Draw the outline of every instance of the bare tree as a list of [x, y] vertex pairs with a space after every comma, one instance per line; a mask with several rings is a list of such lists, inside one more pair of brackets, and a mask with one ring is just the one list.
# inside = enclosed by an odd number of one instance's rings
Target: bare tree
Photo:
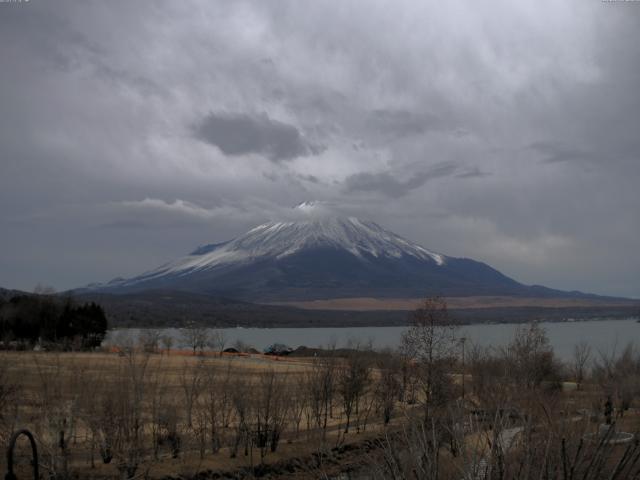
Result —
[[[199, 387], [199, 391], [195, 398], [194, 406], [192, 414], [192, 423], [190, 429], [197, 443], [197, 448], [200, 456], [200, 460], [204, 459], [207, 447], [207, 442], [209, 437], [210, 427], [210, 421], [209, 416], [210, 412], [208, 408], [208, 400], [204, 394], [203, 396], [204, 385], [206, 382], [206, 374], [203, 374]], [[197, 469], [193, 472], [197, 474]]]
[[308, 374], [308, 378], [306, 383], [308, 387], [309, 413], [317, 428], [321, 429], [322, 433], [322, 439], [326, 439], [326, 432], [329, 418], [331, 414], [336, 385], [336, 365], [334, 357], [326, 357], [316, 358]]
[[208, 341], [208, 345], [214, 350], [219, 352], [220, 356], [222, 356], [227, 340], [225, 333], [221, 330], [214, 330], [209, 336]]
[[347, 355], [344, 361], [337, 366], [337, 388], [343, 403], [343, 409], [346, 419], [345, 428], [344, 433], [348, 433], [350, 425], [351, 416], [354, 410], [357, 412], [359, 408], [361, 398], [370, 379], [371, 368], [369, 360], [362, 350], [356, 344]]
[[180, 384], [183, 395], [183, 404], [182, 402], [186, 417], [186, 425], [189, 429], [193, 427], [193, 415], [196, 402], [201, 392], [205, 367], [201, 359], [195, 365], [193, 365], [185, 361], [180, 377]]
[[424, 422], [428, 422], [430, 407], [436, 402], [440, 402], [444, 393], [449, 392], [449, 382], [448, 371], [452, 366], [455, 355], [456, 341], [455, 337], [456, 329], [448, 314], [446, 302], [439, 298], [428, 298], [423, 303], [411, 316], [411, 328], [403, 335], [402, 342], [403, 349], [408, 357], [418, 365], [418, 376], [421, 386], [424, 411]]
[[116, 466], [119, 472], [121, 480], [129, 480], [135, 478], [141, 465], [145, 461], [144, 434], [146, 419], [144, 409], [147, 393], [147, 386], [145, 381], [149, 359], [149, 354], [141, 354], [135, 350], [131, 350], [122, 357], [118, 372], [109, 387], [109, 391], [119, 393], [115, 395], [107, 395], [103, 397], [101, 429], [103, 440], [102, 456], [105, 463], [109, 463], [113, 457], [116, 461]]
[[17, 404], [16, 400], [20, 391], [19, 385], [11, 376], [8, 367], [9, 363], [4, 354], [0, 354], [0, 440], [0, 444], [4, 445], [13, 431], [17, 417]]
[[161, 340], [163, 347], [166, 352], [168, 356], [174, 343], [174, 338], [170, 335], [163, 335], [160, 340]]
[[506, 349], [507, 365], [510, 369], [511, 377], [518, 385], [530, 390], [539, 386], [543, 380], [557, 380], [558, 365], [555, 360], [554, 353], [544, 329], [538, 323], [532, 323], [528, 325], [519, 327], [516, 331], [513, 339]]
[[511, 380], [508, 375], [508, 371], [507, 358], [489, 347], [485, 347], [474, 345], [468, 350], [467, 361], [467, 366], [470, 373], [472, 390], [475, 396], [478, 400], [479, 406], [489, 412], [495, 411], [507, 405], [512, 398], [514, 387]]
[[74, 410], [68, 400], [68, 396], [73, 378], [66, 373], [58, 353], [53, 362], [49, 365], [34, 355], [34, 361], [38, 371], [38, 388], [36, 404], [38, 415], [40, 416], [36, 433], [40, 439], [42, 464], [52, 477], [68, 478], [69, 438], [72, 430]]
[[285, 382], [284, 375], [277, 373], [273, 370], [261, 373], [255, 389], [254, 404], [251, 427], [253, 439], [259, 450], [262, 462], [269, 448], [272, 453], [276, 451], [285, 423], [288, 410], [288, 392]]
[[183, 342], [192, 349], [194, 356], [199, 351], [202, 353], [205, 347], [208, 345], [209, 337], [207, 328], [195, 324], [191, 324], [183, 329], [182, 334]]
[[232, 376], [231, 392], [231, 396], [235, 417], [235, 437], [230, 449], [230, 458], [236, 458], [240, 445], [244, 443], [244, 452], [245, 456], [249, 454], [250, 438], [250, 426], [249, 424], [252, 413], [252, 399], [250, 394], [251, 388], [247, 383], [246, 379], [241, 376]]
[[382, 413], [383, 424], [387, 425], [391, 419], [396, 402], [400, 396], [401, 387], [400, 374], [401, 370], [400, 361], [391, 354], [389, 354], [378, 361], [377, 367], [379, 374], [374, 391], [377, 404], [377, 410]]
[[138, 342], [145, 352], [150, 353], [157, 353], [159, 347], [161, 336], [160, 330], [155, 329], [144, 329], [140, 335]]
[[[568, 422], [562, 416], [550, 415], [545, 421], [536, 425], [535, 434], [528, 434], [519, 427], [510, 429], [508, 417], [497, 415], [491, 420], [494, 428], [486, 429], [481, 422], [470, 421], [466, 430], [453, 428], [449, 433], [460, 448], [455, 458], [444, 454], [434, 437], [436, 430], [426, 428], [422, 422], [410, 422], [402, 429], [387, 434], [380, 444], [382, 453], [378, 458], [371, 457], [370, 470], [364, 476], [378, 480], [395, 479], [440, 479], [447, 480], [470, 479], [583, 479], [588, 480], [633, 478], [637, 476], [640, 457], [640, 444], [631, 441], [623, 450], [609, 445], [606, 441], [584, 442], [585, 426], [582, 422]], [[459, 424], [455, 415], [444, 422], [453, 425]]]
[[290, 402], [291, 420], [295, 427], [295, 434], [298, 439], [300, 432], [300, 427], [303, 416], [304, 413], [309, 411], [308, 396], [306, 395], [309, 388], [307, 384], [308, 380], [308, 377], [303, 375], [298, 375], [290, 389]]
[[210, 392], [211, 402], [211, 407], [215, 408], [214, 417], [216, 421], [217, 430], [215, 436], [213, 432], [211, 436], [212, 450], [216, 451], [225, 440], [227, 431], [229, 430], [233, 414], [234, 406], [233, 400], [234, 392], [233, 384], [236, 378], [232, 357], [227, 362], [223, 370], [209, 386], [213, 390]]
[[224, 427], [221, 421], [221, 412], [219, 408], [221, 396], [229, 395], [228, 388], [224, 388], [220, 389], [221, 385], [219, 378], [219, 374], [216, 368], [207, 368], [204, 378], [204, 383], [203, 388], [205, 392], [203, 398], [205, 411], [208, 424], [210, 445], [212, 453], [217, 453], [221, 446], [221, 431]]
[[634, 398], [640, 394], [640, 355], [632, 344], [628, 344], [618, 356], [615, 349], [611, 352], [600, 352], [599, 357], [594, 361], [593, 368], [593, 377], [601, 386], [603, 395], [616, 401], [617, 410], [617, 414], [620, 418], [629, 409]]
[[176, 411], [167, 404], [168, 395], [166, 374], [162, 373], [162, 369], [157, 369], [152, 376], [149, 383], [149, 396], [151, 400], [149, 404], [150, 413], [151, 439], [153, 455], [154, 460], [159, 460], [159, 448], [165, 441], [164, 429], [165, 425], [165, 412]]
[[589, 362], [591, 355], [591, 347], [586, 342], [582, 341], [574, 346], [572, 366], [573, 374], [577, 385], [577, 389], [580, 389], [586, 374], [587, 363]]

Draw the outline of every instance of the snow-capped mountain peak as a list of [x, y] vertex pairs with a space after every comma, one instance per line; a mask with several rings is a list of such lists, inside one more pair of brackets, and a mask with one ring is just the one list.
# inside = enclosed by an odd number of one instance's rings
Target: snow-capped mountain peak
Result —
[[355, 217], [344, 217], [337, 216], [313, 218], [297, 221], [264, 223], [230, 242], [225, 247], [231, 250], [248, 252], [252, 258], [265, 255], [278, 258], [293, 254], [305, 248], [328, 247], [345, 250], [358, 257], [365, 258], [369, 256], [377, 257], [384, 256], [398, 258], [407, 255], [422, 259], [430, 259], [439, 264], [445, 263], [444, 256], [431, 252], [392, 233], [371, 222], [363, 221]]
[[306, 201], [285, 214], [283, 219], [262, 224], [227, 242], [200, 246], [190, 254], [134, 278], [113, 280], [107, 284], [90, 286], [87, 290], [115, 293], [128, 293], [149, 290], [170, 290], [219, 295], [253, 302], [260, 301], [307, 300], [356, 297], [391, 298], [418, 298], [427, 295], [455, 296], [500, 295], [533, 295], [554, 296], [563, 292], [523, 285], [485, 264], [471, 259], [446, 256], [430, 251], [391, 232], [370, 221], [365, 221], [351, 215], [337, 214], [331, 205]]
[[359, 260], [365, 262], [380, 258], [395, 259], [410, 258], [431, 263], [436, 266], [444, 265], [447, 257], [430, 251], [395, 234], [382, 228], [374, 222], [364, 221], [352, 216], [317, 214], [318, 205], [312, 202], [306, 202], [294, 208], [308, 214], [295, 221], [277, 221], [265, 223], [256, 227], [228, 242], [201, 246], [188, 255], [131, 279], [118, 281], [118, 286], [129, 286], [168, 275], [179, 276], [206, 270], [245, 264], [261, 260], [281, 260], [287, 257], [307, 250], [322, 249], [330, 249], [347, 252]]

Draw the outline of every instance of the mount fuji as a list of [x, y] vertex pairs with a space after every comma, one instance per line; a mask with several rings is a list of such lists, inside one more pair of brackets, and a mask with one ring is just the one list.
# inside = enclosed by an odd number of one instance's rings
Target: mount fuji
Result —
[[484, 263], [466, 258], [455, 258], [431, 251], [371, 222], [349, 216], [329, 215], [313, 203], [304, 203], [295, 208], [296, 219], [262, 224], [229, 241], [201, 246], [186, 256], [135, 277], [127, 279], [116, 279], [106, 284], [94, 284], [83, 290], [107, 293], [133, 293], [149, 290], [177, 290], [200, 294], [215, 295], [251, 301], [266, 302], [361, 297], [395, 298], [423, 297], [427, 295], [458, 296], [529, 296], [534, 297], [583, 296], [577, 292], [569, 293], [538, 286], [525, 286]]

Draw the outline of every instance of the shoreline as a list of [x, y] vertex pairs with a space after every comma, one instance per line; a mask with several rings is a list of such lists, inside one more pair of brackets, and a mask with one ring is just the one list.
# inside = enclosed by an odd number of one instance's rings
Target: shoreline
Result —
[[[534, 320], [512, 321], [507, 320], [503, 321], [475, 322], [452, 322], [452, 325], [463, 327], [468, 326], [499, 325], [521, 325], [533, 322], [545, 324], [583, 323], [605, 321], [634, 321], [640, 323], [640, 315], [600, 317], [580, 318], [572, 318], [560, 320], [552, 320], [544, 319]], [[198, 325], [207, 329], [214, 330], [263, 330], [286, 329], [296, 330], [311, 329], [330, 329], [375, 328], [384, 328], [411, 327], [410, 323], [402, 324], [374, 324], [370, 325], [360, 324], [323, 325], [277, 326], [216, 326]], [[108, 332], [128, 330], [184, 330], [188, 328], [184, 326], [117, 326], [108, 329]]]

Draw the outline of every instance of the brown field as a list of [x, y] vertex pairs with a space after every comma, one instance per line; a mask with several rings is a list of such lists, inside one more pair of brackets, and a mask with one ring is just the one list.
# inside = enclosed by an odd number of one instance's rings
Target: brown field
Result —
[[[37, 436], [42, 478], [111, 480], [158, 479], [339, 479], [344, 472], [356, 472], [354, 478], [396, 479], [427, 478], [450, 480], [465, 478], [485, 459], [504, 473], [486, 478], [519, 478], [523, 467], [537, 473], [527, 478], [571, 478], [545, 475], [546, 469], [575, 468], [579, 479], [640, 478], [640, 441], [617, 446], [591, 440], [607, 418], [605, 400], [612, 406], [607, 420], [615, 422], [617, 431], [640, 433], [640, 352], [630, 347], [618, 353], [583, 353], [564, 365], [555, 358], [542, 329], [534, 324], [517, 332], [509, 349], [496, 350], [468, 349], [465, 363], [449, 355], [438, 360], [365, 350], [336, 350], [314, 358], [273, 357], [262, 355], [150, 351], [125, 347], [121, 350], [88, 353], [26, 352], [0, 352], [0, 443], [5, 444], [11, 432], [26, 427]], [[30, 478], [25, 442], [18, 447], [18, 478]], [[426, 337], [441, 340], [450, 327], [446, 324]], [[0, 472], [6, 471], [6, 456], [1, 456]], [[412, 330], [419, 340], [424, 330]]]
[[[144, 478], [161, 478], [171, 475], [187, 478], [207, 470], [232, 472], [262, 464], [273, 465], [294, 458], [298, 459], [294, 479], [321, 476], [316, 466], [306, 466], [304, 459], [322, 450], [361, 442], [379, 435], [381, 420], [371, 410], [369, 420], [351, 418], [352, 430], [345, 435], [344, 420], [337, 398], [331, 403], [334, 410], [323, 429], [315, 424], [308, 406], [295, 403], [307, 393], [302, 390], [312, 369], [312, 359], [296, 359], [258, 355], [222, 355], [215, 353], [194, 356], [187, 352], [174, 351], [169, 354], [105, 353], [0, 352], [0, 363], [3, 367], [2, 384], [16, 386], [18, 394], [10, 405], [5, 404], [0, 434], [3, 445], [12, 429], [29, 428], [37, 437], [43, 473], [58, 473], [64, 469], [86, 478], [124, 478], [118, 466], [128, 461], [127, 451], [139, 450], [137, 473], [144, 473]], [[254, 425], [260, 415], [283, 415], [281, 439], [275, 452], [267, 450], [261, 458], [259, 445], [242, 437], [238, 454], [232, 459], [231, 450], [238, 436], [238, 417], [235, 411], [243, 395], [246, 399], [247, 425]], [[133, 435], [130, 425], [111, 440], [114, 459], [108, 464], [103, 463], [99, 453], [100, 445], [105, 443], [105, 432], [130, 422], [140, 422], [140, 430]], [[175, 459], [166, 440], [153, 454], [158, 435], [166, 435], [169, 430], [162, 426], [166, 415], [173, 416], [173, 429], [180, 434], [180, 452]], [[266, 398], [264, 381], [272, 372], [277, 391], [271, 392], [272, 412], [265, 411], [261, 401]], [[213, 452], [209, 435], [212, 428], [220, 428], [218, 448]], [[209, 416], [223, 413], [225, 408], [228, 419], [222, 422]], [[60, 432], [64, 432], [66, 448], [64, 452], [59, 448]], [[25, 450], [20, 450], [22, 462], [21, 471], [27, 468]], [[293, 409], [300, 409], [299, 425], [295, 425]], [[6, 460], [3, 455], [0, 459], [0, 469], [5, 472]], [[321, 470], [326, 473], [337, 465], [327, 465]], [[239, 388], [244, 388], [242, 395], [233, 397]], [[213, 414], [209, 407], [219, 410]], [[225, 397], [229, 405], [222, 404]]]
[[[564, 308], [573, 307], [611, 307], [640, 305], [639, 301], [629, 300], [562, 298], [514, 297], [502, 296], [472, 296], [470, 297], [449, 297], [445, 299], [450, 309], [470, 309], [524, 307]], [[410, 311], [416, 309], [424, 299], [416, 298], [378, 298], [358, 297], [356, 298], [348, 298], [304, 301], [271, 303], [275, 305], [291, 306], [304, 309], [315, 310], [340, 310], [363, 311]]]

